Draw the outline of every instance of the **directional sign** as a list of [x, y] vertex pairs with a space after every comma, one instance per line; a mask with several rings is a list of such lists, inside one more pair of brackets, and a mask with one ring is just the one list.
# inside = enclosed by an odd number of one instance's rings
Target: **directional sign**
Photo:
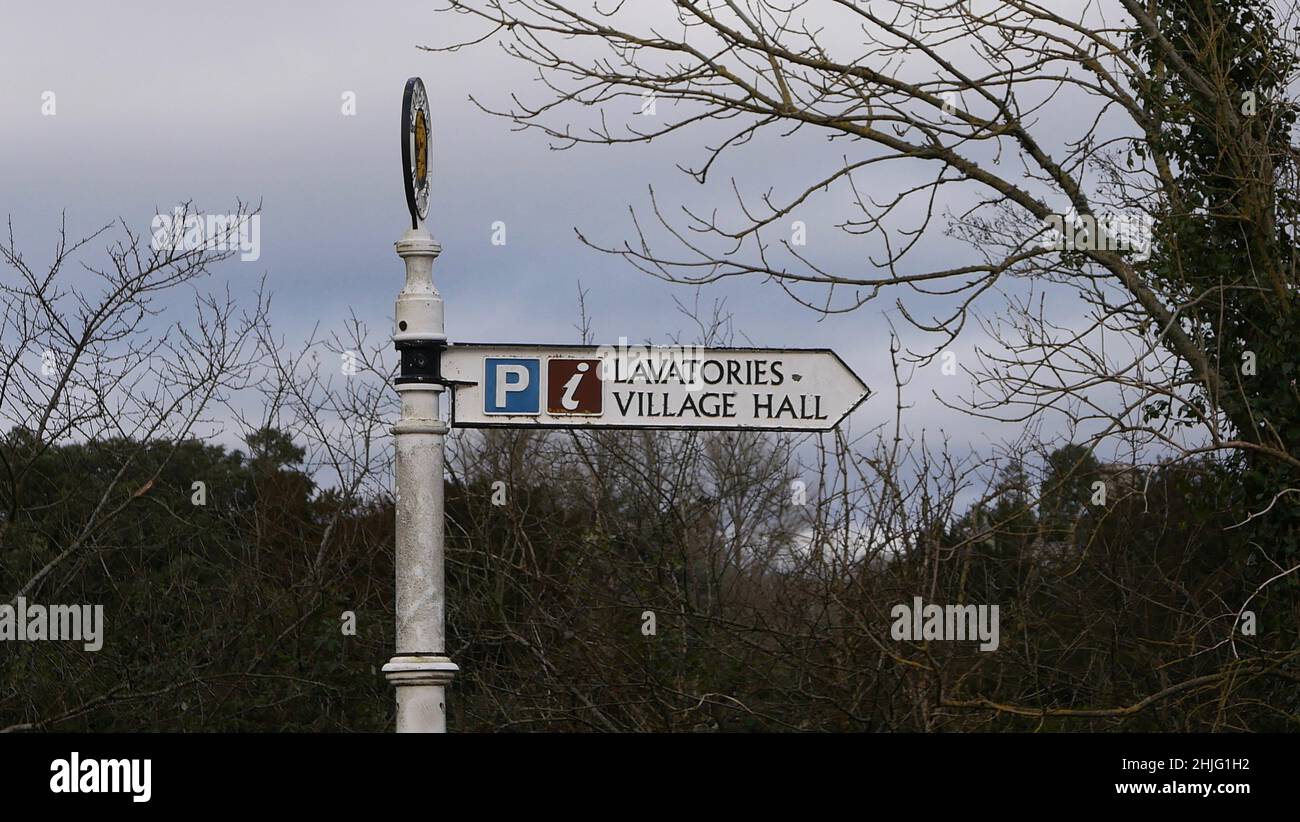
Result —
[[832, 350], [818, 349], [701, 348], [690, 346], [553, 346], [469, 343], [450, 345], [441, 355], [441, 378], [453, 387], [452, 425], [461, 427], [632, 428], [741, 429], [808, 431], [830, 430], [869, 395], [869, 389]]

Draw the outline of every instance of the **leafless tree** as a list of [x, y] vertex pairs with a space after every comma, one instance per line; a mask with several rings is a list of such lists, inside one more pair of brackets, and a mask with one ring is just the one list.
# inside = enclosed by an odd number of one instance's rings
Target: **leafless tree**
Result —
[[[759, 277], [817, 313], [849, 312], [887, 294], [904, 320], [933, 338], [896, 356], [897, 416], [893, 430], [823, 449], [805, 571], [821, 556], [838, 557], [838, 570], [817, 601], [854, 626], [842, 635], [873, 649], [880, 668], [841, 680], [883, 694], [912, 689], [889, 727], [941, 727], [964, 716], [1119, 722], [1149, 709], [1295, 675], [1295, 655], [1274, 643], [1254, 644], [1253, 654], [1224, 657], [1245, 600], [1295, 571], [1290, 517], [1300, 464], [1300, 432], [1289, 409], [1300, 401], [1289, 375], [1297, 268], [1295, 4], [1217, 0], [1118, 0], [1073, 7], [1031, 2], [745, 0], [583, 3], [542, 0], [449, 0], [446, 11], [482, 24], [470, 38], [428, 46], [439, 53], [490, 42], [537, 70], [535, 88], [474, 102], [563, 150], [582, 145], [640, 144], [691, 133], [704, 150], [684, 171], [707, 189], [706, 206], [669, 207], [652, 185], [646, 209], [632, 208], [628, 240], [578, 239], [665, 281], [697, 286], [735, 277]], [[918, 592], [961, 594], [978, 570], [994, 587], [1015, 583], [1016, 627], [1023, 677], [978, 656], [935, 661], [934, 650], [882, 644], [880, 592], [892, 603]], [[960, 461], [907, 431], [902, 390], [909, 367], [925, 367], [973, 324], [983, 331], [962, 370], [971, 377], [971, 394], [938, 398], [978, 417], [1024, 426], [1002, 459]], [[1187, 482], [1204, 482], [1206, 459], [1238, 460], [1270, 489], [1260, 497], [1238, 492], [1222, 503], [1237, 522], [1281, 517], [1256, 569], [1245, 573], [1245, 553], [1219, 554], [1173, 523]], [[1025, 458], [1071, 442], [1106, 448], [1132, 466], [1137, 485], [1097, 480], [1122, 500], [1098, 507], [1075, 499], [1073, 531], [1086, 543], [1059, 555], [1042, 499], [1062, 476], [1029, 478]], [[1131, 646], [1163, 674], [1102, 685], [1072, 673], [1034, 687], [1045, 666], [1098, 666], [1113, 651], [1091, 641], [1112, 614], [1099, 602], [1141, 596], [1172, 610], [1176, 586], [1199, 592], [1174, 621], [1143, 613]], [[1156, 538], [1150, 565], [1124, 558], [1125, 527], [1137, 522], [1177, 536]], [[752, 167], [712, 181], [752, 156], [771, 169], [776, 156], [795, 158], [768, 176]], [[843, 242], [824, 239], [832, 228], [815, 216], [845, 203], [834, 224]], [[1226, 596], [1212, 584], [1235, 575], [1253, 580]], [[1284, 625], [1296, 604], [1285, 596], [1271, 606]], [[1213, 573], [1197, 565], [1197, 552], [1221, 557]], [[1049, 617], [1053, 607], [1074, 608], [1080, 622]]]
[[[158, 472], [137, 487], [123, 488], [120, 481], [142, 454], [162, 442], [174, 447], [193, 436], [197, 426], [213, 423], [212, 408], [244, 385], [251, 372], [252, 332], [264, 321], [265, 301], [257, 294], [248, 313], [230, 296], [196, 296], [188, 319], [157, 324], [173, 291], [206, 275], [214, 264], [233, 255], [230, 240], [255, 213], [240, 206], [236, 218], [204, 243], [188, 244], [182, 233], [165, 234], [163, 243], [150, 242], [124, 220], [71, 242], [63, 225], [50, 264], [37, 267], [16, 247], [12, 223], [0, 256], [13, 277], [0, 284], [0, 331], [0, 417], [18, 442], [2, 453], [4, 518], [0, 520], [0, 538], [29, 511], [42, 509], [53, 501], [33, 495], [29, 483], [36, 465], [57, 443], [115, 441], [123, 444], [115, 470], [96, 488], [94, 505], [78, 512], [72, 539], [27, 575], [12, 567], [6, 573], [23, 576], [12, 596], [31, 595], [54, 569], [83, 550], [87, 540], [133, 499], [149, 492]], [[84, 264], [80, 274], [69, 270], [84, 251], [116, 229], [120, 235], [104, 252], [107, 265]], [[180, 222], [197, 213], [188, 204], [179, 213]]]
[[[1225, 47], [1233, 5], [1206, 2], [1188, 28], [1167, 34], [1165, 23], [1180, 3], [1125, 0], [1072, 7], [1032, 2], [888, 2], [741, 0], [737, 2], [571, 3], [544, 0], [452, 0], [447, 8], [484, 23], [472, 41], [434, 44], [431, 50], [455, 50], [486, 40], [535, 67], [545, 95], [512, 94], [509, 108], [479, 104], [527, 129], [543, 131], [560, 150], [580, 144], [645, 143], [691, 129], [709, 148], [686, 172], [707, 185], [726, 156], [753, 144], [794, 157], [806, 181], [784, 191], [750, 174], [721, 183], [708, 210], [666, 208], [651, 186], [649, 215], [633, 210], [634, 241], [613, 243], [584, 240], [668, 281], [699, 284], [747, 274], [775, 282], [801, 303], [821, 312], [849, 312], [886, 293], [914, 326], [938, 335], [938, 342], [912, 353], [923, 364], [967, 326], [983, 295], [1003, 290], [1011, 311], [995, 313], [979, 360], [962, 366], [977, 379], [977, 390], [961, 406], [1005, 421], [1058, 412], [1089, 436], [1126, 433], [1187, 454], [1236, 449], [1300, 467], [1291, 441], [1227, 397], [1240, 390], [1241, 370], [1214, 341], [1224, 319], [1203, 307], [1237, 290], [1268, 291], [1267, 310], [1289, 317], [1295, 282], [1294, 215], [1277, 191], [1295, 190], [1297, 150], [1277, 137], [1294, 105], [1281, 95], [1294, 86], [1295, 61], [1264, 66], [1287, 74], [1244, 88], [1238, 52]], [[1156, 252], [1178, 258], [1178, 238], [1162, 230], [1194, 210], [1183, 168], [1165, 152], [1170, 123], [1211, 131], [1240, 190], [1225, 218], [1240, 229], [1253, 264], [1254, 282], [1204, 282], [1204, 278], [1159, 277], [1100, 229], [1076, 249], [1052, 244], [1052, 223], [1121, 214], [1154, 220]], [[854, 243], [849, 264], [835, 242], [792, 242], [790, 224], [820, 199], [852, 204], [834, 226]], [[1278, 2], [1243, 35], [1291, 51], [1296, 7]], [[1167, 87], [1173, 77], [1199, 100], [1173, 112], [1152, 107], [1153, 89]], [[944, 235], [969, 243], [968, 261], [942, 268], [925, 267]], [[1162, 401], [1187, 414], [1196, 428], [1151, 424], [1142, 411]], [[1066, 292], [1079, 294], [1087, 316], [1066, 321], [1043, 306]], [[658, 117], [644, 117], [643, 99], [657, 103]]]

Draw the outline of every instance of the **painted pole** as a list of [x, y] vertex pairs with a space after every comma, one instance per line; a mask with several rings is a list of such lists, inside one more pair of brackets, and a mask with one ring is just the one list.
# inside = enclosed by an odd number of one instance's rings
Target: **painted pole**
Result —
[[396, 723], [398, 732], [446, 732], [445, 689], [459, 669], [445, 654], [444, 496], [443, 481], [444, 438], [449, 428], [440, 416], [440, 401], [444, 386], [439, 383], [439, 360], [445, 341], [442, 300], [432, 281], [432, 264], [441, 249], [423, 227], [409, 229], [395, 246], [406, 267], [406, 282], [396, 301], [394, 342], [401, 356], [401, 369], [394, 386], [401, 396], [401, 418], [392, 430], [395, 436], [396, 522], [395, 553], [396, 589], [396, 654], [383, 668], [386, 678], [396, 687]]

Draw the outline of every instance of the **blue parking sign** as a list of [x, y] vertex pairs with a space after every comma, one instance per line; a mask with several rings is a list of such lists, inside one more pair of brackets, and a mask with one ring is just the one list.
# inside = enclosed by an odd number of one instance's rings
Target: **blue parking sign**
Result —
[[484, 358], [484, 412], [491, 414], [540, 414], [541, 379], [540, 358]]

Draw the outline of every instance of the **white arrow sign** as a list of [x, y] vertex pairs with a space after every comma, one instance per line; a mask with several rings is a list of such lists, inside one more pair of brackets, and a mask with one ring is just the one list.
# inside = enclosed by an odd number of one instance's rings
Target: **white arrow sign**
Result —
[[452, 425], [461, 427], [634, 428], [744, 429], [812, 431], [830, 430], [869, 395], [869, 389], [832, 350], [818, 349], [701, 348], [690, 346], [555, 346], [516, 344], [452, 344], [441, 355], [441, 375], [453, 388]]

